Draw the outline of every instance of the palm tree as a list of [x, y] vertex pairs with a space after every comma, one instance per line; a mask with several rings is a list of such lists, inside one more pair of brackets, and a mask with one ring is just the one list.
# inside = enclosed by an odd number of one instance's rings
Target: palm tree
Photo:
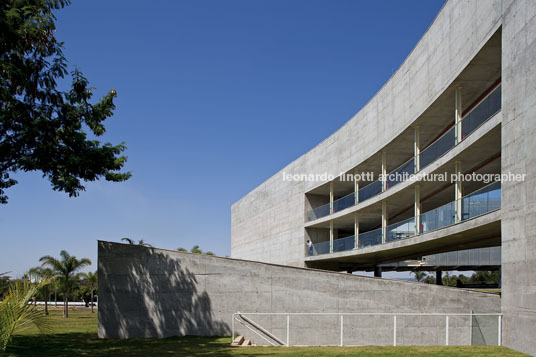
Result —
[[59, 286], [59, 291], [63, 293], [64, 301], [64, 311], [63, 315], [66, 319], [68, 316], [68, 299], [73, 289], [78, 285], [80, 277], [84, 274], [77, 272], [83, 267], [91, 265], [91, 261], [86, 258], [78, 259], [74, 256], [71, 256], [67, 251], [63, 250], [60, 253], [61, 258], [57, 259], [51, 256], [44, 256], [40, 258], [40, 262], [42, 262], [44, 266], [48, 266], [53, 270]]
[[13, 334], [16, 329], [22, 327], [32, 324], [38, 328], [41, 333], [51, 331], [51, 321], [45, 318], [45, 313], [29, 303], [32, 297], [36, 295], [38, 291], [48, 284], [48, 280], [43, 280], [37, 284], [21, 279], [11, 283], [6, 296], [0, 304], [0, 352], [5, 352], [7, 345], [10, 341]]
[[[134, 240], [130, 238], [126, 237], [122, 238], [121, 237], [121, 241], [125, 241], [126, 242], [130, 245], [134, 245], [136, 244]], [[144, 240], [139, 240], [137, 244], [138, 245], [146, 247], [152, 247], [152, 245], [148, 243], [144, 242]]]
[[[204, 252], [201, 250], [199, 245], [195, 245], [191, 248], [190, 253], [199, 254], [204, 254], [212, 256], [216, 255], [214, 253], [210, 251]], [[184, 248], [181, 247], [177, 249], [177, 251], [184, 252], [188, 252], [188, 250]]]
[[[43, 281], [47, 281], [49, 282], [53, 279], [54, 273], [51, 268], [39, 267], [34, 267], [29, 270], [28, 273], [30, 277], [34, 276], [34, 282], [39, 283]], [[48, 301], [50, 297], [50, 283], [48, 283], [43, 285], [39, 291], [43, 298], [45, 303], [45, 315], [49, 315], [48, 308]], [[35, 305], [37, 302], [35, 300]]]
[[98, 281], [98, 277], [97, 270], [95, 273], [89, 272], [85, 275], [86, 278], [89, 283], [89, 286], [91, 290], [91, 312], [94, 313], [93, 300], [94, 302], [94, 292], [97, 287]]
[[427, 278], [427, 273], [423, 271], [413, 271], [412, 274], [414, 274], [416, 282], [420, 282]]

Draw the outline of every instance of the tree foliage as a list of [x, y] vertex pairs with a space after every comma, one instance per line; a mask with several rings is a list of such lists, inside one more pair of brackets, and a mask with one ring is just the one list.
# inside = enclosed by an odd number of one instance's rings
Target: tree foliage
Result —
[[121, 173], [127, 157], [119, 155], [126, 149], [124, 143], [117, 145], [94, 140], [105, 133], [104, 120], [113, 115], [115, 90], [111, 90], [101, 99], [92, 105], [92, 90], [87, 79], [77, 69], [72, 74], [70, 90], [60, 90], [58, 82], [68, 75], [66, 58], [63, 53], [63, 43], [57, 41], [54, 35], [55, 23], [54, 11], [70, 4], [70, 0], [2, 0], [0, 6], [0, 203], [7, 203], [6, 189], [18, 183], [10, 176], [16, 172], [40, 171], [51, 183], [54, 190], [66, 192], [71, 196], [76, 196], [85, 189], [82, 182], [104, 178], [109, 181], [124, 181], [130, 177], [130, 173]]
[[44, 256], [39, 259], [43, 264], [43, 266], [48, 266], [53, 270], [55, 278], [58, 284], [58, 290], [63, 294], [64, 302], [64, 317], [68, 317], [68, 301], [72, 292], [78, 285], [81, 277], [85, 276], [85, 274], [78, 271], [84, 267], [91, 265], [91, 261], [86, 258], [78, 259], [74, 256], [71, 256], [67, 251], [63, 250], [60, 253], [60, 260], [51, 256]]
[[51, 330], [50, 321], [45, 318], [44, 311], [40, 310], [36, 306], [29, 303], [33, 296], [49, 282], [44, 280], [37, 284], [22, 280], [15, 280], [10, 285], [7, 294], [0, 304], [0, 352], [4, 352], [8, 343], [9, 343], [13, 334], [16, 329], [25, 327], [29, 325], [34, 325], [42, 332], [47, 332]]
[[[216, 255], [213, 252], [209, 251], [204, 252], [201, 250], [199, 245], [195, 245], [191, 248], [190, 253], [199, 254], [204, 254], [212, 256]], [[184, 252], [188, 252], [188, 250], [184, 248], [180, 247], [176, 249], [178, 250], [176, 251]]]
[[148, 247], [152, 247], [152, 245], [148, 243], [146, 243], [143, 239], [138, 241], [138, 243], [135, 243], [135, 240], [132, 239], [127, 237], [123, 237], [125, 238], [121, 238], [121, 241], [123, 241], [129, 244], [130, 245], [136, 245], [136, 244], [141, 246]]

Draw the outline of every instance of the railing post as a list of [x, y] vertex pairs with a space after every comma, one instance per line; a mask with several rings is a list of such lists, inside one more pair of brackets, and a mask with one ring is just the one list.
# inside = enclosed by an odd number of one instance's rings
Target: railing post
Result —
[[501, 346], [502, 344], [502, 316], [500, 315], [498, 315], [498, 346]]
[[415, 235], [419, 235], [420, 233], [420, 223], [421, 205], [420, 192], [420, 188], [419, 184], [416, 184], [414, 190], [414, 213], [415, 231]]
[[344, 334], [343, 320], [343, 316], [341, 313], [340, 318], [340, 346], [343, 346], [344, 344], [343, 336]]
[[463, 198], [461, 175], [462, 175], [461, 166], [461, 162], [456, 160], [455, 165], [455, 172], [456, 176], [455, 185], [455, 223], [458, 223], [462, 221], [462, 196]]
[[469, 338], [470, 342], [469, 345], [472, 345], [473, 343], [473, 325], [472, 327], [473, 321], [473, 310], [470, 310], [470, 316], [469, 314], [470, 319], [469, 324], [469, 330], [470, 334]]
[[449, 331], [448, 333], [449, 327], [449, 316], [446, 316], [446, 331], [445, 336], [446, 340], [445, 345], [448, 346], [449, 344]]
[[416, 173], [420, 171], [420, 127], [415, 125], [414, 130], [414, 173]]
[[333, 214], [334, 212], [334, 192], [333, 181], [331, 181], [329, 186], [330, 190], [330, 205], [329, 210], [330, 208], [330, 214]]
[[290, 315], [287, 315], [287, 331], [286, 335], [287, 341], [286, 346], [289, 347], [290, 337], [290, 332], [289, 328], [290, 322]]
[[354, 215], [354, 237], [355, 239], [354, 244], [355, 244], [354, 248], [358, 248], [359, 246], [359, 223], [358, 212], [355, 212]]
[[457, 144], [462, 141], [462, 128], [461, 124], [462, 118], [462, 87], [456, 87], [455, 90], [455, 144]]
[[231, 336], [232, 340], [231, 343], [235, 342], [234, 341], [235, 335], [235, 315], [233, 312], [232, 319], [232, 338]]
[[387, 239], [386, 234], [387, 236], [387, 228], [388, 218], [387, 205], [386, 200], [383, 200], [382, 203], [382, 244], [385, 243], [386, 243]]
[[394, 315], [393, 326], [393, 346], [396, 346], [396, 331], [397, 321], [397, 317], [398, 316]]
[[384, 150], [382, 153], [381, 160], [382, 160], [381, 164], [382, 164], [381, 168], [382, 172], [381, 171], [382, 177], [382, 192], [386, 191], [387, 187], [387, 169], [386, 164], [387, 166], [386, 159], [386, 153]]
[[333, 247], [334, 233], [333, 220], [331, 220], [330, 223], [330, 240], [329, 253], [333, 253]]
[[354, 174], [354, 205], [357, 205], [359, 201], [359, 186], [358, 175], [358, 171], [359, 170], [355, 169]]

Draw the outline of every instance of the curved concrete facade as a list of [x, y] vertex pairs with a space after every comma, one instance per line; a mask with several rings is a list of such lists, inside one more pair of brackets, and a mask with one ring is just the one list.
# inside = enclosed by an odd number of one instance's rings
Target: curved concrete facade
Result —
[[302, 266], [304, 265], [304, 194], [316, 187], [316, 182], [283, 181], [283, 172], [290, 174], [329, 173], [336, 175], [351, 169], [375, 154], [413, 124], [452, 83], [501, 25], [502, 0], [481, 2], [465, 1], [448, 1], [424, 36], [398, 70], [369, 103], [341, 128], [306, 154], [297, 159], [237, 202], [232, 207], [232, 238], [231, 257]]
[[[495, 70], [501, 83], [502, 108], [499, 116], [487, 123], [490, 132], [474, 134], [475, 147], [491, 147], [484, 139], [495, 130], [494, 140], [498, 143], [499, 170], [503, 173], [527, 174], [524, 182], [506, 182], [502, 183], [501, 208], [491, 216], [502, 247], [502, 298], [504, 345], [536, 355], [536, 343], [530, 331], [536, 322], [536, 161], [536, 62], [536, 2], [528, 0], [501, 0], [477, 1], [449, 0], [444, 6], [431, 26], [399, 69], [375, 96], [346, 124], [313, 149], [290, 164], [233, 205], [231, 257], [302, 267], [322, 258], [305, 258], [306, 229], [345, 217], [346, 211], [304, 224], [308, 193], [322, 190], [317, 182], [283, 181], [283, 173], [292, 174], [330, 173], [336, 175], [376, 161], [383, 150], [397, 161], [400, 144], [409, 138], [410, 129], [416, 124], [441, 133], [441, 128], [434, 125], [439, 113], [454, 116], [454, 110], [442, 110], [445, 104], [454, 103], [454, 88], [466, 86], [471, 80], [485, 90], [495, 79]], [[375, 203], [384, 200], [408, 200], [407, 183], [347, 210], [377, 210]], [[469, 161], [472, 149], [468, 143], [450, 150], [455, 161], [465, 152]], [[420, 236], [393, 244], [402, 249], [428, 238]], [[355, 254], [353, 258], [371, 251], [394, 250], [389, 244]], [[439, 230], [433, 234], [438, 240], [444, 238]], [[444, 237], [448, 237], [448, 232], [461, 227], [445, 229]], [[330, 254], [325, 260], [336, 258], [337, 254]], [[439, 160], [453, 163], [447, 156]], [[495, 62], [485, 62], [492, 57]]]

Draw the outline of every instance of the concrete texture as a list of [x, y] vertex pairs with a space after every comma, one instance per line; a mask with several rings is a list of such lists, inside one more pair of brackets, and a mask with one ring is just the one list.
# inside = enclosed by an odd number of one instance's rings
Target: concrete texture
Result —
[[[394, 164], [401, 152], [407, 154], [413, 150], [411, 126], [422, 121], [422, 136], [427, 131], [440, 133], [442, 124], [438, 117], [453, 118], [453, 90], [455, 85], [463, 85], [467, 94], [475, 83], [485, 87], [485, 81], [474, 81], [492, 71], [492, 67], [483, 60], [472, 64], [471, 73], [460, 76], [465, 68], [499, 28], [501, 19], [501, 0], [475, 2], [471, 1], [448, 1], [431, 26], [399, 69], [375, 96], [346, 124], [306, 154], [294, 161], [233, 205], [232, 210], [231, 257], [298, 266], [304, 266], [304, 211], [310, 203], [304, 195], [320, 184], [313, 182], [283, 181], [283, 174], [321, 173], [325, 172], [337, 175], [359, 165], [373, 169], [380, 163], [378, 153], [388, 146], [387, 162]], [[370, 158], [374, 158], [371, 163], [366, 163]]]
[[[347, 274], [306, 269], [135, 246], [100, 241], [98, 248], [99, 297], [99, 338], [160, 337], [190, 335], [231, 335], [231, 317], [234, 312], [280, 312], [336, 313], [371, 312], [470, 313], [495, 313], [500, 311], [499, 296], [439, 286], [355, 276]], [[291, 344], [338, 344], [340, 336], [340, 316], [291, 316]], [[345, 316], [344, 344], [392, 344], [393, 316]], [[445, 340], [445, 318], [436, 316], [428, 317], [400, 317], [397, 322], [397, 344], [442, 345]], [[482, 335], [488, 344], [496, 343], [497, 324], [493, 328], [493, 321], [484, 321], [479, 325], [470, 322], [468, 317], [451, 317], [449, 323], [449, 344], [470, 344], [471, 336]], [[286, 316], [250, 316], [257, 322], [286, 342]], [[258, 344], [264, 342], [243, 327], [237, 331]]]
[[503, 78], [502, 167], [502, 172], [526, 173], [528, 178], [525, 182], [508, 182], [503, 185], [502, 198], [502, 256], [503, 296], [502, 307], [504, 314], [504, 342], [505, 346], [524, 352], [536, 355], [536, 335], [533, 330], [536, 322], [536, 149], [536, 1], [503, 1], [502, 7], [503, 15], [502, 41], [503, 45], [502, 66]]
[[[473, 94], [489, 85], [489, 80], [502, 79], [502, 114], [486, 126], [500, 124], [500, 169], [501, 173], [528, 174], [525, 182], [505, 182], [502, 186], [502, 206], [499, 219], [502, 250], [502, 265], [504, 329], [504, 345], [536, 356], [536, 341], [532, 328], [536, 322], [536, 184], [536, 2], [532, 0], [495, 0], [483, 1], [449, 0], [428, 30], [398, 70], [375, 96], [352, 118], [342, 127], [310, 151], [294, 161], [233, 205], [231, 257], [298, 266], [305, 266], [304, 242], [306, 238], [305, 226], [315, 228], [338, 217], [342, 219], [351, 210], [358, 211], [361, 218], [364, 210], [376, 215], [381, 201], [411, 201], [411, 184], [402, 184], [367, 202], [315, 222], [304, 224], [304, 211], [322, 201], [327, 185], [311, 182], [291, 182], [283, 180], [282, 174], [330, 173], [335, 175], [358, 168], [378, 172], [381, 168], [381, 152], [387, 152], [387, 172], [412, 156], [413, 126], [420, 126], [421, 144], [434, 133], [440, 133], [446, 121], [454, 119], [454, 88], [461, 85], [463, 94], [462, 103], [471, 102]], [[470, 154], [471, 147], [468, 142], [439, 160], [435, 165], [451, 160], [448, 156]], [[335, 193], [343, 196], [348, 188], [340, 184]], [[476, 152], [474, 158], [487, 159]], [[394, 245], [385, 245], [385, 249], [392, 249]], [[400, 244], [414, 244], [409, 240]]]

